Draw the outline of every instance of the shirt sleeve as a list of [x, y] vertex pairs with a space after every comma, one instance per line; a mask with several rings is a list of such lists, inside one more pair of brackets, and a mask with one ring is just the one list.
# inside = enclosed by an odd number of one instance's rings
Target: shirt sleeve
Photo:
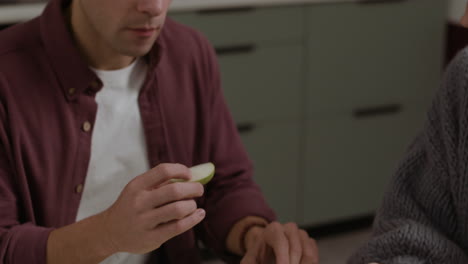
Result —
[[349, 264], [365, 264], [373, 262], [384, 264], [430, 263], [468, 263], [468, 257], [460, 245], [466, 240], [466, 213], [467, 209], [466, 200], [468, 196], [466, 185], [466, 156], [467, 124], [465, 91], [467, 83], [465, 77], [468, 67], [468, 57], [466, 52], [458, 57], [449, 67], [442, 86], [438, 92], [429, 111], [425, 127], [423, 131], [412, 144], [394, 176], [375, 220], [373, 237], [350, 259]]
[[[11, 166], [12, 160], [12, 155], [9, 149], [9, 140], [5, 119], [5, 111], [0, 101], [0, 263], [9, 264], [23, 263], [42, 264], [46, 264], [46, 249], [48, 236], [52, 229], [40, 227], [31, 222], [21, 220], [28, 218], [25, 214], [26, 209], [19, 207], [18, 194], [21, 188], [15, 183], [14, 171]], [[0, 86], [5, 85], [4, 81], [0, 74]]]
[[209, 147], [211, 160], [216, 165], [216, 173], [213, 179], [206, 187], [203, 206], [207, 212], [201, 231], [204, 242], [230, 263], [234, 257], [229, 258], [226, 246], [226, 239], [231, 228], [236, 222], [247, 216], [258, 216], [272, 222], [276, 217], [274, 213], [267, 204], [258, 186], [253, 180], [253, 166], [243, 146], [235, 124], [226, 104], [221, 88], [220, 73], [214, 49], [209, 45], [207, 41], [203, 41], [203, 52], [205, 56], [202, 67], [206, 70], [205, 75], [210, 95], [210, 100], [206, 123], [208, 124]]

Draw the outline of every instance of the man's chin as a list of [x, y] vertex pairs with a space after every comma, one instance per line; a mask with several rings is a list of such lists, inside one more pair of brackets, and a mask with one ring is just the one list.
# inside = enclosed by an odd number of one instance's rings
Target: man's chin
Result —
[[151, 50], [153, 46], [153, 45], [145, 47], [140, 47], [128, 48], [124, 50], [121, 51], [122, 54], [128, 56], [135, 57], [139, 57], [146, 56]]
[[130, 54], [127, 54], [134, 57], [142, 57], [147, 55], [151, 50], [152, 49], [147, 49], [143, 50], [135, 51]]

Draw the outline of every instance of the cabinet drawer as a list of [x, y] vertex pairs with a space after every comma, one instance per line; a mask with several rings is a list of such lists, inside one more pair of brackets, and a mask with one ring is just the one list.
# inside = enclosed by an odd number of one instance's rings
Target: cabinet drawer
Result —
[[279, 8], [248, 8], [244, 9], [240, 8], [226, 9], [216, 11], [204, 12], [173, 13], [169, 16], [182, 23], [197, 29], [204, 33], [215, 46], [220, 46], [244, 43], [271, 42], [300, 40], [303, 32], [303, 11], [298, 7], [283, 7]]
[[377, 2], [373, 4], [360, 4], [352, 3], [309, 6], [307, 15], [309, 62], [308, 110], [310, 114], [332, 108], [342, 109], [375, 104], [418, 99], [429, 100], [433, 92], [439, 85], [441, 76], [446, 2], [438, 0], [412, 0], [396, 2]]
[[232, 53], [219, 55], [219, 61], [221, 70], [224, 93], [235, 120], [240, 122], [251, 121], [279, 119], [299, 119], [301, 108], [301, 88], [303, 84], [302, 77], [302, 47], [298, 45], [289, 45], [285, 46], [258, 46], [254, 49], [247, 52]]
[[254, 124], [252, 130], [241, 132], [241, 137], [246, 148], [250, 156], [254, 163], [255, 168], [254, 179], [261, 188], [269, 204], [275, 211], [282, 222], [287, 221], [297, 221], [297, 181], [299, 173], [299, 146], [300, 142], [299, 138], [300, 130], [299, 123], [291, 122], [285, 122], [283, 123], [262, 123]]
[[323, 117], [318, 116], [308, 122], [306, 150], [306, 169], [304, 185], [304, 225], [310, 225], [345, 219], [371, 213], [379, 206], [385, 187], [407, 148], [416, 135], [422, 128], [424, 121], [424, 111], [417, 108], [402, 108], [401, 112], [396, 112], [392, 114], [356, 117], [351, 114], [345, 114]]

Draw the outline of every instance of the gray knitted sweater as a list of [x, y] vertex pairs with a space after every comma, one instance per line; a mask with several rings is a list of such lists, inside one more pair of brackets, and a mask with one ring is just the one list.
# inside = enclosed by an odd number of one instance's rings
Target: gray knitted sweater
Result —
[[360, 264], [374, 262], [385, 264], [418, 264], [423, 263], [446, 264], [468, 264], [468, 49], [464, 49], [449, 66], [441, 87], [437, 94], [429, 111], [423, 132], [417, 137], [410, 147], [393, 178], [375, 220], [373, 237], [349, 260], [349, 264]]

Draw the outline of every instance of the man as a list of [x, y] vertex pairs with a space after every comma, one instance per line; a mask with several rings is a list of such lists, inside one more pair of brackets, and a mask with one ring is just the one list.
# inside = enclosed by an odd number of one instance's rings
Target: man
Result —
[[[468, 49], [464, 49], [449, 66], [442, 86], [436, 97], [430, 110], [424, 131], [417, 138], [411, 146], [406, 157], [401, 164], [384, 199], [383, 204], [378, 213], [374, 226], [374, 234], [370, 241], [350, 259], [349, 264], [379, 263], [384, 264], [424, 264], [428, 263], [453, 264], [468, 264]], [[468, 28], [468, 9], [462, 19], [463, 26]]]
[[[51, 0], [41, 16], [29, 22], [15, 26], [0, 33], [0, 257], [1, 263], [200, 263], [196, 240], [201, 240], [227, 261], [249, 263], [266, 263], [274, 258], [277, 263], [317, 263], [317, 249], [314, 241], [294, 224], [278, 224], [252, 179], [252, 168], [244, 151], [221, 93], [219, 74], [214, 53], [207, 41], [196, 32], [165, 18], [171, 0]], [[169, 183], [171, 179], [191, 179], [187, 166], [213, 161], [217, 168], [215, 178], [204, 188], [198, 183]]]

